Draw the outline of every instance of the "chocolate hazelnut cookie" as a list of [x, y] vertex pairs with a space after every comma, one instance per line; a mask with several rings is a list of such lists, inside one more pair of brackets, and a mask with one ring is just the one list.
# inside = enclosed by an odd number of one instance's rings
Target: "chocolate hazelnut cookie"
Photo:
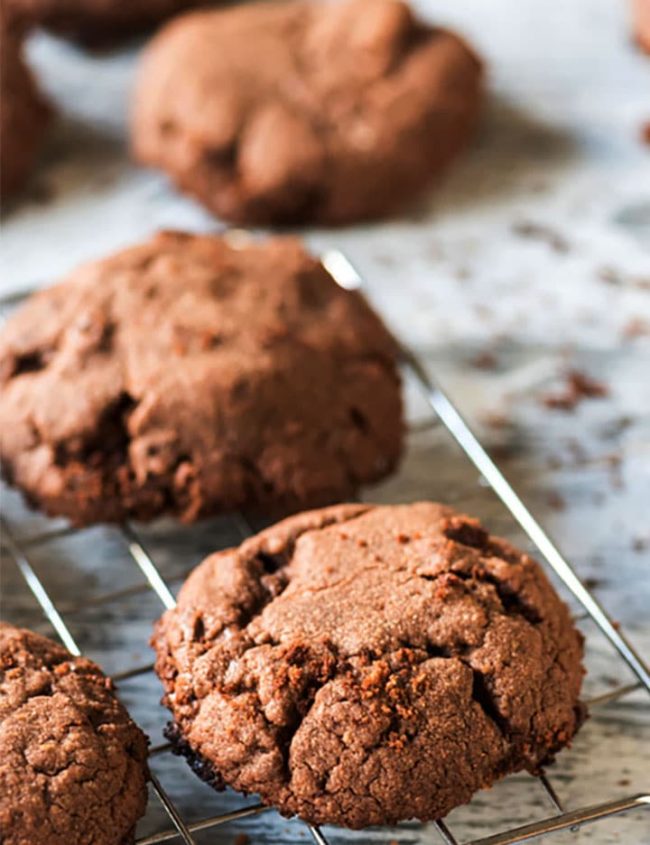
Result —
[[38, 90], [35, 80], [24, 59], [22, 50], [23, 38], [22, 30], [10, 19], [3, 6], [0, 10], [0, 104], [0, 193], [3, 200], [19, 191], [28, 178], [40, 149], [53, 112]]
[[172, 514], [188, 521], [224, 510], [243, 508], [288, 512], [307, 505], [331, 503], [391, 471], [400, 456], [402, 440], [402, 410], [395, 341], [359, 293], [343, 290], [297, 240], [279, 237], [237, 248], [219, 237], [163, 233], [145, 243], [79, 269], [59, 285], [34, 295], [0, 332], [0, 455], [8, 480], [23, 490], [31, 502], [53, 515], [65, 515], [77, 524]]
[[2, 0], [15, 14], [32, 23], [90, 46], [104, 46], [122, 38], [133, 36], [151, 28], [162, 21], [178, 13], [203, 4], [209, 0]]
[[114, 695], [111, 684], [96, 665], [87, 659], [72, 656], [65, 648], [40, 635], [0, 622], [0, 839], [4, 845], [126, 845], [133, 842], [136, 822], [144, 814], [147, 797], [147, 740]]
[[582, 637], [536, 561], [486, 531], [479, 522], [439, 504], [423, 503], [398, 506], [342, 505], [293, 516], [232, 549], [211, 555], [193, 572], [181, 590], [177, 608], [165, 614], [155, 628], [156, 666], [174, 722], [168, 735], [200, 775], [218, 789], [227, 784], [243, 792], [259, 793], [263, 801], [315, 824], [333, 823], [355, 828], [412, 819], [438, 819], [504, 775], [522, 769], [535, 770], [569, 742], [581, 723]]
[[467, 142], [476, 122], [481, 100], [481, 65], [469, 47], [453, 34], [418, 21], [402, 0], [344, 0], [340, 2], [293, 1], [253, 3], [222, 10], [197, 12], [181, 17], [163, 29], [146, 49], [137, 84], [133, 113], [133, 148], [140, 162], [164, 169], [177, 185], [224, 219], [244, 223], [302, 223], [310, 221], [338, 224], [389, 214], [421, 193]]

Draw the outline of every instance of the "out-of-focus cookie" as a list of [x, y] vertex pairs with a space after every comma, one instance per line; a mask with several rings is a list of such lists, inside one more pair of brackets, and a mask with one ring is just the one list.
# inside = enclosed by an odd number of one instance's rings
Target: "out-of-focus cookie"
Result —
[[650, 53], [650, 0], [633, 0], [634, 33], [638, 44], [647, 52]]
[[209, 0], [2, 0], [12, 12], [32, 25], [37, 25], [90, 46], [106, 46], [117, 40], [136, 35], [153, 27], [162, 21], [174, 15], [200, 5], [204, 5]]
[[18, 192], [27, 180], [40, 150], [51, 117], [52, 111], [40, 93], [33, 75], [26, 63], [23, 54], [23, 40], [22, 27], [17, 26], [11, 21], [3, 5], [0, 15], [0, 102], [0, 193], [3, 200]]
[[458, 36], [418, 21], [402, 0], [348, 0], [332, 2], [295, 1], [245, 4], [231, 9], [191, 13], [166, 26], [146, 49], [137, 84], [133, 113], [133, 148], [141, 162], [164, 169], [181, 189], [196, 197], [218, 216], [240, 223], [342, 223], [389, 214], [422, 193], [466, 143], [475, 126], [481, 100], [481, 65], [470, 48]]

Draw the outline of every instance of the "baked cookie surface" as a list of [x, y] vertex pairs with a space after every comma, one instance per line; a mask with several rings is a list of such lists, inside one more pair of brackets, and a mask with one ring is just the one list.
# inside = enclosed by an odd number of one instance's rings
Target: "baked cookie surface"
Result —
[[224, 219], [242, 223], [301, 223], [310, 221], [337, 224], [389, 214], [417, 196], [464, 146], [476, 122], [481, 98], [481, 67], [473, 53], [457, 36], [417, 21], [402, 0], [346, 0], [340, 3], [295, 2], [253, 3], [231, 9], [192, 13], [163, 28], [144, 52], [133, 108], [133, 149], [140, 162], [164, 169], [177, 185]]
[[425, 502], [400, 506], [340, 505], [291, 517], [230, 550], [209, 556], [190, 576], [181, 590], [177, 608], [164, 614], [155, 631], [156, 666], [174, 722], [168, 735], [197, 771], [214, 786], [261, 794], [263, 801], [315, 824], [333, 823], [356, 828], [413, 818], [438, 819], [508, 772], [535, 769], [571, 740], [584, 715], [578, 699], [582, 676], [582, 638], [538, 564], [502, 540], [490, 536], [478, 522], [441, 505]]
[[305, 506], [330, 503], [391, 471], [400, 456], [402, 440], [402, 406], [394, 340], [360, 294], [343, 290], [297, 240], [279, 237], [235, 248], [219, 237], [162, 233], [149, 242], [76, 270], [66, 281], [37, 294], [7, 322], [0, 335], [0, 453], [6, 475], [37, 506], [81, 524], [172, 514], [189, 521], [225, 510], [262, 508], [283, 513]]
[[0, 12], [0, 103], [0, 193], [3, 200], [19, 191], [27, 180], [41, 147], [53, 112], [38, 90], [35, 80], [24, 59], [22, 47], [23, 37], [17, 26], [10, 22], [4, 8]]
[[12, 13], [29, 22], [91, 46], [105, 46], [116, 40], [136, 35], [154, 26], [169, 17], [197, 6], [204, 5], [207, 0], [3, 0]]
[[65, 648], [33, 632], [0, 622], [0, 837], [4, 845], [128, 845], [134, 841], [135, 824], [144, 813], [147, 799], [147, 740], [115, 697], [110, 682], [90, 660], [72, 656]]

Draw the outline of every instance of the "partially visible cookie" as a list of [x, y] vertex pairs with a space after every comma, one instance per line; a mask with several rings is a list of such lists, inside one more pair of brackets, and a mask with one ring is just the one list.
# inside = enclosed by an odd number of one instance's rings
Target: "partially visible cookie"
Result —
[[51, 117], [51, 109], [38, 90], [35, 80], [23, 57], [22, 44], [23, 39], [22, 32], [10, 21], [3, 7], [0, 17], [0, 38], [2, 48], [0, 52], [0, 192], [3, 200], [19, 191], [28, 178], [42, 145], [45, 133]]
[[643, 50], [650, 53], [650, 0], [633, 0], [634, 31], [637, 42]]
[[147, 799], [147, 740], [118, 701], [110, 682], [90, 660], [72, 656], [65, 648], [38, 634], [0, 622], [0, 839], [4, 845], [124, 845], [134, 842], [135, 824], [144, 813]]
[[286, 512], [347, 497], [361, 485], [385, 476], [396, 465], [401, 451], [403, 427], [396, 343], [360, 294], [343, 290], [295, 238], [274, 238], [235, 249], [225, 238], [164, 233], [141, 245], [78, 269], [64, 282], [35, 296], [7, 322], [0, 335], [0, 456], [7, 476], [35, 505], [81, 524], [174, 514], [188, 521], [237, 507]]
[[342, 223], [389, 214], [422, 193], [465, 145], [476, 123], [481, 99], [481, 65], [470, 48], [457, 36], [417, 20], [403, 0], [350, 0], [323, 2], [278, 0], [189, 14], [164, 27], [146, 50], [138, 78], [133, 113], [133, 148], [139, 161], [164, 169], [180, 188], [196, 197], [218, 216], [240, 223]]
[[441, 505], [426, 502], [399, 506], [344, 505], [297, 515], [249, 539], [239, 547], [209, 556], [190, 576], [181, 590], [177, 608], [164, 614], [155, 631], [156, 666], [174, 722], [169, 739], [211, 785], [255, 793], [287, 815], [296, 814], [310, 822], [339, 824], [354, 828], [395, 823], [406, 819], [435, 820], [511, 771], [534, 770], [568, 744], [581, 722], [582, 638], [537, 562], [504, 541], [491, 536], [477, 521]]
[[199, 5], [203, 5], [209, 0], [4, 0], [5, 4], [15, 13], [32, 24], [41, 26], [56, 33], [92, 46], [106, 45], [118, 39], [131, 37], [149, 29], [173, 15]]

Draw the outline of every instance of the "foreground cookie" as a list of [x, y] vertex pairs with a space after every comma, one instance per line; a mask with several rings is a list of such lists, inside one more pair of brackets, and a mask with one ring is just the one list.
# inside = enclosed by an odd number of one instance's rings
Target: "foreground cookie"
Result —
[[42, 26], [57, 33], [91, 45], [109, 44], [116, 39], [135, 35], [178, 13], [203, 4], [204, 0], [3, 0], [14, 13], [36, 25]]
[[342, 505], [292, 517], [232, 549], [210, 556], [194, 571], [182, 589], [177, 608], [164, 614], [155, 631], [156, 664], [175, 723], [169, 736], [200, 775], [219, 789], [226, 784], [244, 792], [255, 792], [286, 815], [296, 814], [313, 823], [334, 823], [356, 828], [413, 818], [438, 819], [505, 774], [524, 768], [534, 770], [569, 742], [581, 722], [582, 638], [537, 563], [502, 540], [491, 537], [475, 520], [433, 503], [403, 506]]
[[114, 695], [109, 681], [90, 660], [73, 657], [61, 646], [37, 634], [0, 622], [0, 839], [4, 845], [127, 845], [133, 841], [136, 822], [144, 814], [147, 796], [147, 741]]
[[34, 296], [0, 334], [0, 454], [7, 476], [39, 507], [79, 523], [151, 518], [167, 512], [188, 520], [227, 509], [262, 507], [283, 512], [348, 496], [361, 484], [383, 477], [398, 461], [402, 438], [402, 414], [395, 344], [382, 323], [358, 294], [342, 290], [295, 239], [273, 239], [236, 250], [222, 239], [168, 233], [105, 260], [82, 267], [61, 284]]
[[385, 215], [420, 193], [466, 142], [476, 121], [480, 101], [481, 71], [477, 58], [456, 35], [417, 22], [401, 0], [345, 0], [339, 3], [298, 2], [267, 2], [185, 16], [162, 30], [146, 51], [137, 85], [133, 123], [133, 147], [140, 161], [163, 169], [182, 188], [224, 219], [245, 223], [314, 221], [340, 223]]
[[0, 13], [0, 102], [0, 191], [3, 200], [19, 191], [28, 178], [35, 160], [40, 151], [45, 133], [51, 117], [51, 110], [39, 92], [34, 79], [22, 56], [22, 35], [13, 24], [9, 23], [4, 7]]

